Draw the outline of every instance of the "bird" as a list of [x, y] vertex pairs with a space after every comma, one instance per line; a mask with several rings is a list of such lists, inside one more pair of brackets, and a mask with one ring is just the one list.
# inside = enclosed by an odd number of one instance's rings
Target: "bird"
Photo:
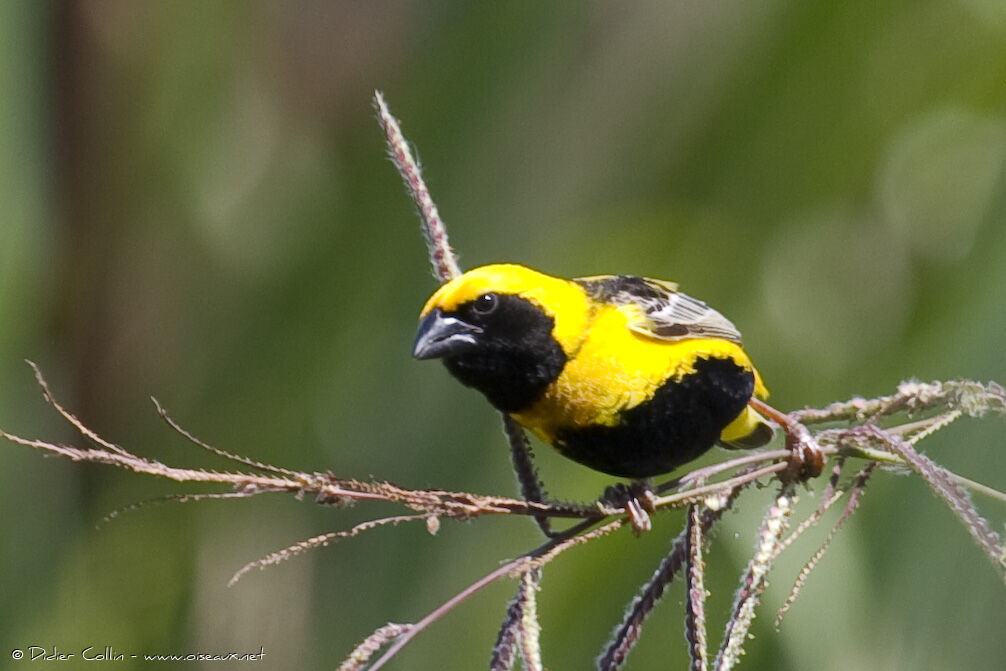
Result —
[[422, 308], [412, 354], [419, 360], [440, 359], [456, 380], [481, 392], [495, 408], [507, 414], [565, 457], [601, 473], [641, 481], [670, 472], [702, 455], [715, 444], [738, 449], [761, 447], [773, 438], [773, 426], [748, 403], [754, 397], [764, 400], [769, 392], [742, 346], [740, 332], [726, 317], [704, 303], [679, 291], [676, 283], [630, 275], [607, 275], [566, 279], [551, 276], [521, 265], [499, 263], [474, 268], [442, 284]]

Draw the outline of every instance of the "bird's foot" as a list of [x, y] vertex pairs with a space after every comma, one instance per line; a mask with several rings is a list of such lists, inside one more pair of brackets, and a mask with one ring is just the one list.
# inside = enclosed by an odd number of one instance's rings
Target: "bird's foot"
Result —
[[816, 477], [822, 473], [826, 458], [816, 440], [804, 425], [794, 420], [788, 415], [757, 399], [752, 399], [749, 404], [757, 411], [770, 419], [782, 428], [786, 437], [786, 447], [791, 453], [787, 467], [779, 475], [780, 479], [786, 482], [802, 481]]
[[786, 447], [791, 453], [787, 468], [780, 473], [780, 478], [786, 482], [803, 481], [819, 476], [823, 470], [825, 457], [817, 442], [803, 424], [792, 422], [784, 427], [786, 434]]
[[626, 485], [621, 483], [607, 487], [600, 501], [616, 508], [623, 508], [632, 526], [634, 534], [638, 536], [642, 533], [652, 529], [650, 514], [655, 510], [654, 506], [655, 496], [648, 482], [639, 480]]

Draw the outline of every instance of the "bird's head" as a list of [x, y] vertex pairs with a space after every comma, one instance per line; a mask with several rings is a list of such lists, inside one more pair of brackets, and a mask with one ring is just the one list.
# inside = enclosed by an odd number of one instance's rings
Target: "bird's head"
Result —
[[587, 296], [578, 285], [513, 264], [495, 264], [474, 269], [446, 283], [431, 297], [422, 310], [412, 355], [419, 359], [440, 358], [451, 373], [464, 384], [479, 389], [500, 411], [515, 412], [533, 405], [560, 372], [582, 336], [588, 307]]

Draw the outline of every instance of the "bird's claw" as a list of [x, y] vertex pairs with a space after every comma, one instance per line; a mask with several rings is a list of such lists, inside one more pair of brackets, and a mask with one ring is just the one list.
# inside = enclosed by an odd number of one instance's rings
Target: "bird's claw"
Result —
[[801, 424], [794, 422], [785, 427], [786, 433], [786, 447], [791, 453], [787, 467], [779, 476], [785, 482], [801, 481], [816, 477], [822, 473], [825, 462], [825, 457], [816, 441], [807, 429]]
[[624, 509], [635, 535], [639, 536], [641, 533], [652, 530], [650, 515], [655, 510], [654, 506], [655, 496], [648, 483], [641, 481], [635, 481], [628, 485], [620, 483], [609, 487], [605, 490], [601, 500], [614, 507]]
[[806, 427], [786, 414], [758, 399], [754, 398], [749, 403], [757, 411], [766, 416], [782, 428], [786, 437], [786, 446], [791, 454], [786, 468], [778, 475], [783, 482], [803, 481], [819, 476], [823, 470], [825, 462], [825, 456], [817, 442]]

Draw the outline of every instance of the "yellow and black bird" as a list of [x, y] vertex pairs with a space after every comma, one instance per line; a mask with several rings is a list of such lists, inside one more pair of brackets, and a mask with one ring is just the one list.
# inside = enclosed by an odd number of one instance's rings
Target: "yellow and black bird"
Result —
[[519, 265], [499, 264], [476, 268], [444, 284], [424, 305], [413, 352], [418, 359], [440, 358], [457, 380], [482, 392], [494, 407], [507, 413], [565, 456], [598, 471], [622, 477], [641, 478], [664, 474], [701, 455], [717, 442], [727, 447], [748, 448], [763, 445], [774, 435], [771, 426], [747, 404], [753, 395], [764, 399], [768, 392], [742, 347], [739, 332], [730, 321], [705, 304], [678, 291], [674, 283], [633, 276], [599, 276], [569, 280], [552, 277]]

